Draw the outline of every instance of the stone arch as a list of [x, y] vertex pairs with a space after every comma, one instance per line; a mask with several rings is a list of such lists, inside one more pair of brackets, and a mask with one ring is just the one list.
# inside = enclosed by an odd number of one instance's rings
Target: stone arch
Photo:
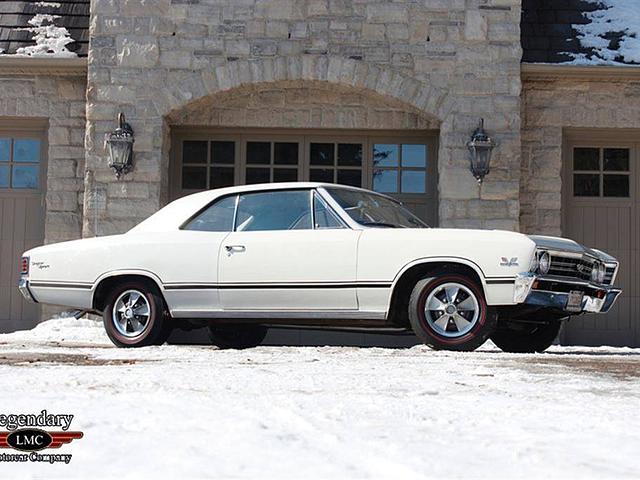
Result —
[[393, 99], [406, 105], [417, 111], [441, 120], [446, 117], [451, 107], [446, 92], [388, 67], [336, 56], [303, 55], [299, 56], [239, 60], [228, 62], [211, 70], [205, 70], [200, 73], [189, 72], [188, 77], [184, 77], [185, 73], [175, 73], [181, 77], [172, 78], [169, 72], [168, 84], [173, 91], [172, 95], [167, 95], [164, 116], [171, 118], [177, 110], [207, 97], [254, 85], [267, 84], [276, 82], [309, 81], [354, 88], [368, 91], [375, 96]]

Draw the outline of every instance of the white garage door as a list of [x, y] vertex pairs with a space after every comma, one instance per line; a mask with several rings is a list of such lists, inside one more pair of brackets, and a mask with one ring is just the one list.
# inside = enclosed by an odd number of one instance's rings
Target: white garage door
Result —
[[583, 138], [570, 142], [566, 151], [564, 194], [565, 212], [563, 226], [564, 235], [588, 246], [606, 251], [618, 258], [621, 264], [616, 284], [623, 288], [624, 292], [610, 313], [606, 315], [590, 315], [571, 322], [566, 330], [564, 340], [572, 344], [635, 346], [640, 346], [640, 278], [638, 274], [640, 266], [640, 190], [638, 168], [640, 144], [613, 140], [609, 137], [599, 141], [594, 140], [595, 135], [590, 135], [588, 139]]
[[0, 126], [0, 332], [4, 332], [32, 328], [39, 320], [39, 306], [24, 301], [17, 288], [20, 255], [24, 251], [43, 242], [44, 231], [43, 187], [45, 164], [45, 148], [42, 130], [29, 130], [11, 131]]

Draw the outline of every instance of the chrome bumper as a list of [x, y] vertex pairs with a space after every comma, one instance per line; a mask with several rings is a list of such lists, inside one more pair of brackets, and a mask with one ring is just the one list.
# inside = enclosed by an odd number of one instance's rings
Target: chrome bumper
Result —
[[26, 300], [33, 303], [37, 303], [37, 302], [33, 296], [29, 288], [29, 283], [27, 279], [23, 278], [21, 278], [18, 284], [18, 288], [21, 293]]
[[[589, 313], [608, 313], [622, 291], [618, 288], [584, 281], [561, 278], [530, 275], [518, 275], [516, 282], [515, 301], [519, 303], [562, 310], [570, 314]], [[580, 309], [567, 309], [570, 291], [578, 291], [584, 293]]]

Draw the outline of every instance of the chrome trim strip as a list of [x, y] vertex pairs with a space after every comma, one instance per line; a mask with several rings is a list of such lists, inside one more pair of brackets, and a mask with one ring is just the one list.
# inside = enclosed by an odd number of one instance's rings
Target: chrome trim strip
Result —
[[62, 288], [83, 289], [90, 290], [94, 287], [92, 284], [84, 283], [74, 283], [52, 282], [31, 282], [29, 286], [36, 288]]
[[378, 320], [382, 320], [386, 319], [386, 312], [343, 311], [317, 311], [319, 310], [309, 311], [265, 310], [251, 310], [247, 311], [237, 310], [201, 311], [191, 310], [172, 310], [171, 313], [174, 317], [181, 318], [195, 318], [248, 319], [268, 319], [272, 318], [283, 319], [339, 319]]
[[337, 282], [333, 283], [294, 283], [271, 283], [245, 284], [241, 283], [217, 284], [163, 284], [164, 290], [196, 290], [209, 289], [213, 290], [244, 289], [329, 289], [352, 288], [391, 288], [391, 283], [370, 282], [352, 283], [342, 283]]

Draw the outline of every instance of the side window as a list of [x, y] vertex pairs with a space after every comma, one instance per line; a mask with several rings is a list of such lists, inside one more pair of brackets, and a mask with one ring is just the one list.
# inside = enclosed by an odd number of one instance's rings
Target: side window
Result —
[[340, 220], [336, 216], [336, 215], [317, 194], [314, 194], [314, 206], [315, 228], [318, 229], [331, 229], [344, 228], [344, 226]]
[[237, 196], [232, 196], [221, 199], [210, 206], [189, 222], [183, 230], [217, 232], [230, 232], [233, 228], [233, 223], [236, 200]]
[[312, 229], [311, 215], [310, 194], [308, 190], [298, 190], [294, 191], [280, 191], [240, 194], [236, 224], [236, 231], [262, 231], [308, 229]]

